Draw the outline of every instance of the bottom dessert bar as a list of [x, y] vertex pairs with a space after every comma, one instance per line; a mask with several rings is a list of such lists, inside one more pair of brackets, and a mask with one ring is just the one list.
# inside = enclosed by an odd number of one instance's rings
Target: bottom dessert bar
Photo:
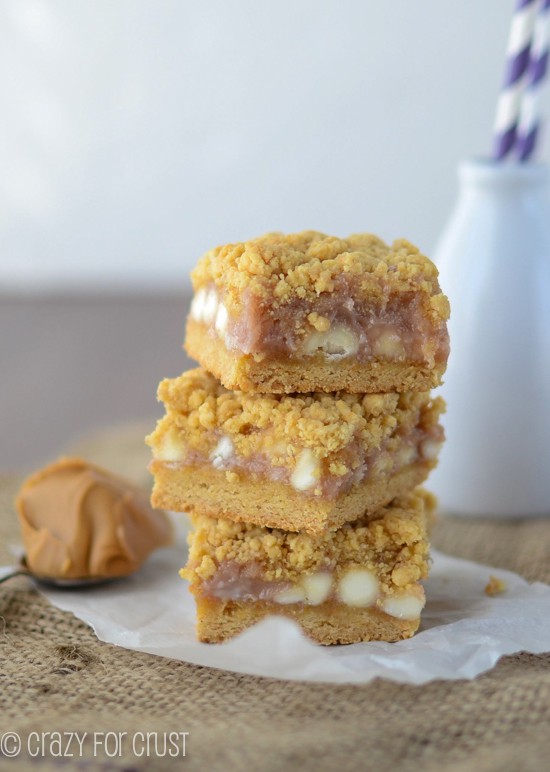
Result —
[[346, 524], [339, 530], [316, 535], [289, 532], [200, 515], [192, 517], [194, 528], [189, 537], [190, 547], [189, 562], [180, 574], [188, 580], [197, 605], [197, 636], [203, 642], [219, 642], [233, 637], [268, 615], [281, 615], [294, 619], [311, 639], [324, 645], [375, 640], [394, 641], [411, 637], [418, 628], [425, 597], [420, 581], [428, 575], [428, 529], [435, 507], [435, 499], [422, 489], [394, 500], [375, 517]]

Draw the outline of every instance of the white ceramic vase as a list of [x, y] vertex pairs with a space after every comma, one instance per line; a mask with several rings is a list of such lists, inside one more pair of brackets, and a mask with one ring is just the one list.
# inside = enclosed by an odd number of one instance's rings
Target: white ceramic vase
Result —
[[440, 271], [441, 286], [451, 300], [451, 354], [442, 392], [449, 406], [444, 421], [447, 438], [438, 467], [430, 481], [444, 511], [475, 516], [518, 517], [550, 514], [550, 204], [548, 194], [548, 169], [541, 165], [466, 161], [459, 166], [460, 197], [434, 256]]

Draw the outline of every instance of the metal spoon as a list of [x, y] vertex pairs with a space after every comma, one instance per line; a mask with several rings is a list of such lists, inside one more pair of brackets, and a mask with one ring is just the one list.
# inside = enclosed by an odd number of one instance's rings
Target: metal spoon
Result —
[[0, 584], [19, 576], [25, 576], [35, 580], [39, 583], [52, 588], [73, 589], [93, 587], [108, 583], [113, 581], [117, 578], [124, 578], [122, 577], [97, 577], [75, 578], [58, 578], [42, 576], [32, 572], [28, 566], [25, 556], [23, 556], [12, 572], [0, 577]]

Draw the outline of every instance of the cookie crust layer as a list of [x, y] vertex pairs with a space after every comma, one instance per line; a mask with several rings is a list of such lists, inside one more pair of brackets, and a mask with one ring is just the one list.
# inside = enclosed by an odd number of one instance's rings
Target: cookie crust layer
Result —
[[242, 478], [237, 481], [229, 480], [224, 472], [207, 467], [189, 467], [171, 468], [161, 462], [153, 461], [150, 468], [155, 478], [151, 502], [154, 507], [175, 511], [201, 514], [291, 531], [303, 531], [309, 534], [320, 534], [327, 529], [333, 530], [364, 515], [375, 515], [381, 507], [423, 482], [428, 476], [436, 462], [424, 462], [405, 468], [390, 478], [372, 481], [368, 480], [335, 500], [308, 498], [288, 485], [277, 481], [251, 478]]
[[402, 620], [388, 615], [374, 608], [351, 608], [334, 603], [327, 603], [316, 606], [281, 606], [275, 603], [257, 602], [220, 601], [204, 598], [196, 599], [197, 611], [197, 636], [200, 641], [207, 643], [218, 643], [234, 637], [262, 619], [269, 615], [285, 616], [297, 622], [309, 638], [322, 645], [346, 644], [368, 641], [384, 641], [393, 642], [412, 637], [419, 627], [420, 619], [412, 620]]

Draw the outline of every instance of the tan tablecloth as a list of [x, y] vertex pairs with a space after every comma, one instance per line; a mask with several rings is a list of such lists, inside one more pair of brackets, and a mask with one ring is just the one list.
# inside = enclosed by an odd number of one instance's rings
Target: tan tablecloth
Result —
[[[17, 731], [22, 739], [22, 752], [5, 766], [28, 769], [39, 739], [32, 732], [88, 732], [81, 760], [74, 740], [69, 750], [75, 757], [55, 760], [50, 751], [32, 760], [32, 769], [76, 768], [111, 770], [169, 769], [176, 765], [193, 770], [344, 770], [351, 769], [436, 771], [485, 770], [540, 772], [550, 766], [550, 655], [519, 655], [505, 658], [492, 671], [470, 682], [435, 682], [421, 687], [405, 686], [379, 680], [365, 686], [338, 686], [276, 681], [208, 669], [125, 650], [99, 642], [85, 624], [51, 606], [22, 579], [0, 585], [0, 734]], [[448, 518], [440, 522], [434, 535], [435, 546], [449, 553], [517, 571], [530, 580], [550, 581], [550, 520], [528, 520], [515, 523], [474, 522]], [[94, 438], [79, 449], [84, 456], [145, 482], [147, 451], [141, 444], [141, 426]], [[136, 756], [130, 740], [138, 733], [188, 732], [185, 759]], [[19, 540], [12, 500], [18, 481], [11, 477], [0, 479], [0, 566], [11, 562], [8, 545]], [[99, 732], [126, 732], [119, 742], [120, 756], [106, 757]], [[94, 752], [93, 733], [100, 738]]]

